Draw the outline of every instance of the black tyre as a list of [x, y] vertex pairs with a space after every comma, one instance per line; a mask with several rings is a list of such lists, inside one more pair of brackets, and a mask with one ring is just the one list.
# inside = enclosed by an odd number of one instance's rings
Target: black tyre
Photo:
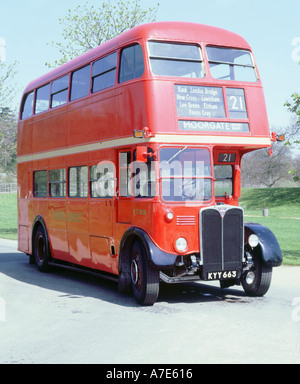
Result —
[[39, 270], [43, 272], [47, 272], [49, 269], [49, 263], [51, 259], [47, 238], [44, 230], [42, 226], [39, 226], [36, 231], [34, 236], [33, 245], [33, 255], [35, 259], [36, 264]]
[[251, 270], [247, 272], [242, 276], [241, 281], [243, 288], [246, 294], [250, 296], [258, 296], [256, 297], [264, 296], [270, 288], [272, 277], [272, 267], [267, 267], [269, 266], [264, 265], [260, 258], [254, 258], [254, 266]]
[[135, 241], [132, 246], [131, 261], [130, 269], [132, 290], [135, 297], [138, 303], [142, 305], [147, 306], [153, 305], [156, 301], [159, 293], [159, 271], [153, 268], [149, 262], [148, 262], [144, 248], [139, 241]]

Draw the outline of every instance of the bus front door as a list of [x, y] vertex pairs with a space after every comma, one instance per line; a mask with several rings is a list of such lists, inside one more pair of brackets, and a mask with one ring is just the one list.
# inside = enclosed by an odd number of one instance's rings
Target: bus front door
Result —
[[131, 150], [123, 150], [118, 152], [118, 179], [117, 202], [117, 223], [131, 223], [131, 162]]

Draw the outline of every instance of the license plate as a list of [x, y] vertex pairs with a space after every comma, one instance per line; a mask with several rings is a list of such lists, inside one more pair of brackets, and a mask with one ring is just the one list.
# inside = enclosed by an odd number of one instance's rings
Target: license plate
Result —
[[215, 272], [209, 272], [207, 275], [207, 279], [208, 281], [217, 280], [221, 280], [232, 279], [237, 278], [237, 271], [235, 270], [231, 271], [227, 271]]

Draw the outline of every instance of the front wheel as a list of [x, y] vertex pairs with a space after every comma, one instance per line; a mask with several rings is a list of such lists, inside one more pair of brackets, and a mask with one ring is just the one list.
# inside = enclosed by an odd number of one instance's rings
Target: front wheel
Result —
[[132, 291], [138, 303], [146, 306], [147, 305], [149, 306], [154, 304], [157, 299], [159, 292], [159, 271], [153, 268], [151, 264], [148, 262], [146, 254], [144, 248], [139, 241], [135, 241], [132, 246], [131, 261], [130, 270]]
[[260, 258], [256, 258], [254, 261], [254, 267], [252, 268], [242, 276], [241, 281], [244, 290], [246, 294], [250, 296], [254, 296], [258, 297], [263, 296], [267, 293], [271, 284], [272, 274], [272, 267], [267, 267], [269, 266], [264, 265]]

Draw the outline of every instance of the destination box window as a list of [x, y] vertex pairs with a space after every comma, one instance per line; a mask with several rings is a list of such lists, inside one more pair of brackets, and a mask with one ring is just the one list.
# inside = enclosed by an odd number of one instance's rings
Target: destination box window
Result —
[[218, 87], [205, 87], [197, 86], [179, 85], [175, 85], [175, 96], [176, 100], [177, 112], [179, 117], [204, 118], [224, 118], [226, 117], [223, 94], [222, 88]]

